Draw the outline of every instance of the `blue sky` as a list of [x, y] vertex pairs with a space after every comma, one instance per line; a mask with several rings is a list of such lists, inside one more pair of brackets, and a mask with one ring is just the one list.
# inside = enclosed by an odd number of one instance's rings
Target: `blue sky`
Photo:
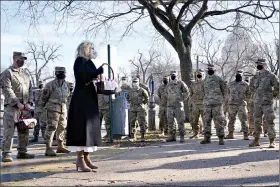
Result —
[[[151, 46], [151, 35], [154, 31], [150, 23], [149, 18], [140, 22], [133, 28], [138, 32], [134, 32], [128, 36], [121, 42], [117, 44], [115, 41], [119, 40], [121, 22], [118, 26], [112, 33], [110, 42], [106, 41], [104, 36], [100, 35], [96, 38], [86, 38], [81, 30], [74, 34], [76, 26], [75, 22], [69, 23], [66, 32], [62, 29], [58, 32], [54, 31], [55, 27], [52, 23], [43, 23], [39, 25], [39, 32], [35, 31], [32, 29], [28, 30], [30, 24], [24, 22], [19, 19], [14, 19], [8, 18], [5, 14], [1, 14], [1, 68], [9, 66], [11, 62], [12, 51], [27, 51], [27, 46], [25, 43], [26, 40], [35, 41], [42, 41], [59, 44], [63, 45], [60, 51], [62, 58], [54, 64], [50, 64], [48, 68], [52, 69], [56, 66], [65, 66], [67, 69], [69, 79], [73, 73], [72, 69], [75, 58], [75, 52], [76, 48], [81, 41], [88, 39], [93, 42], [98, 53], [98, 58], [94, 61], [99, 65], [104, 62], [107, 62], [107, 44], [116, 44], [112, 46], [112, 61], [113, 67], [116, 72], [119, 66], [129, 69], [130, 65], [128, 61], [134, 57], [139, 49], [143, 51], [148, 50]], [[176, 53], [172, 47], [166, 42], [164, 42], [165, 48], [164, 50], [170, 51], [173, 57], [178, 61]], [[221, 32], [217, 32], [217, 37], [226, 37], [229, 33]], [[1, 4], [10, 7], [16, 2], [1, 2]], [[265, 39], [273, 38], [272, 29], [270, 34], [266, 34]], [[197, 47], [196, 38], [193, 41], [193, 48]], [[50, 19], [54, 19], [52, 15], [48, 15]], [[275, 28], [279, 34], [279, 26]]]

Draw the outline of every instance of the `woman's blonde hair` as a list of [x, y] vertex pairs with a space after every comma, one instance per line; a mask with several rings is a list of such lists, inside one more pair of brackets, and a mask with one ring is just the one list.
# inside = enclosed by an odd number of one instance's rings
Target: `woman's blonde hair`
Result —
[[87, 59], [90, 59], [88, 55], [87, 56], [87, 51], [86, 51], [89, 46], [91, 46], [93, 49], [93, 43], [89, 41], [83, 41], [77, 48], [76, 54], [76, 58], [81, 57], [83, 57]]

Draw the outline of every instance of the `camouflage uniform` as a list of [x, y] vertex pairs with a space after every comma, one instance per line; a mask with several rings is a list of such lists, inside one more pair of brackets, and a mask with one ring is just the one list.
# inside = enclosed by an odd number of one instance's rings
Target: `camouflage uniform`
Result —
[[[42, 112], [43, 112], [41, 108], [39, 107], [38, 106], [39, 99], [42, 91], [42, 88], [38, 88], [38, 89], [33, 90], [33, 96], [35, 104], [35, 115], [37, 122], [36, 127], [35, 125], [33, 134], [34, 138], [29, 142], [38, 142], [38, 139], [40, 128], [41, 130], [42, 137], [44, 137], [45, 129], [42, 129], [41, 126], [40, 122], [41, 120]], [[41, 81], [39, 81], [39, 86], [43, 86], [43, 82]]]
[[[192, 120], [191, 120], [193, 128], [194, 134], [191, 138], [193, 138], [197, 136], [199, 132], [199, 118], [201, 115], [203, 119], [203, 105], [204, 93], [203, 88], [204, 82], [202, 78], [200, 79], [202, 80], [197, 80], [191, 83], [190, 88], [190, 98], [189, 98], [192, 102], [192, 108], [191, 115], [190, 115]], [[198, 74], [202, 76], [203, 72], [201, 69], [197, 74]]]
[[[168, 84], [166, 88], [167, 100], [167, 119], [168, 123], [169, 137], [166, 141], [176, 141], [176, 132], [175, 117], [176, 119], [179, 127], [180, 141], [184, 141], [185, 130], [184, 126], [185, 114], [184, 109], [184, 105], [183, 101], [187, 100], [189, 96], [189, 90], [186, 84], [182, 81], [175, 79], [176, 80], [171, 80]], [[171, 77], [173, 76], [177, 76], [176, 70], [171, 72]]]
[[107, 133], [105, 137], [106, 140], [107, 138], [107, 141], [110, 136], [110, 119], [109, 102], [109, 96], [100, 94], [98, 94], [98, 103], [99, 107], [100, 123], [101, 121], [101, 124], [104, 117], [106, 131]]
[[[15, 125], [19, 120], [19, 119], [22, 114], [23, 110], [18, 109], [17, 104], [19, 103], [24, 104], [28, 104], [26, 103], [32, 104], [33, 99], [32, 96], [32, 87], [31, 80], [28, 74], [21, 68], [15, 68], [11, 66], [2, 73], [0, 83], [1, 81], [2, 90], [5, 97], [4, 104], [4, 110], [3, 123], [4, 131], [3, 129], [2, 150], [2, 161], [7, 162], [12, 162], [11, 153], [12, 153], [13, 137], [14, 137]], [[27, 154], [27, 148], [29, 136], [29, 129], [22, 131], [18, 131], [18, 149], [17, 147], [18, 153], [17, 158], [34, 158], [35, 155]], [[14, 52], [13, 55], [14, 59], [18, 58], [22, 61], [27, 59], [22, 52]]]
[[[268, 134], [270, 141], [270, 148], [274, 148], [275, 146], [275, 138], [276, 134], [275, 130], [275, 126], [274, 122], [275, 116], [273, 108], [273, 97], [277, 97], [279, 94], [279, 78], [269, 71], [265, 69], [263, 69], [256, 75], [255, 76], [255, 80], [252, 86], [253, 86], [254, 94], [254, 135], [255, 139], [254, 140], [250, 145], [251, 146], [255, 146], [259, 145], [259, 138], [260, 138], [262, 118], [264, 119], [264, 124], [266, 124], [268, 129]], [[268, 65], [265, 63], [265, 59], [258, 59], [257, 64], [259, 66], [260, 66], [264, 67]]]
[[[243, 81], [232, 81], [234, 82], [230, 82], [230, 83], [227, 90], [228, 101], [227, 102], [229, 106], [229, 120], [228, 125], [229, 135], [225, 138], [229, 139], [233, 139], [233, 133], [235, 129], [234, 126], [236, 119], [236, 115], [238, 114], [239, 119], [241, 123], [242, 131], [244, 134], [244, 139], [248, 140], [248, 130], [247, 117], [248, 119], [246, 105], [247, 105], [246, 101], [248, 100], [249, 96], [249, 85], [247, 82]], [[237, 74], [242, 75], [242, 71], [238, 71]]]
[[[65, 131], [67, 123], [67, 105], [66, 107], [68, 97], [70, 93], [69, 88], [67, 84], [64, 79], [56, 79], [47, 83], [42, 92], [39, 102], [39, 106], [45, 109], [45, 113], [47, 121], [47, 129], [45, 133], [46, 143], [46, 151], [45, 156], [57, 156], [54, 152], [51, 147], [54, 134], [56, 133], [58, 144], [57, 153], [68, 153], [69, 151], [65, 148], [64, 144], [65, 136]], [[55, 67], [55, 73], [61, 72], [65, 72], [65, 67]]]
[[68, 83], [70, 93], [69, 94], [67, 101], [67, 112], [69, 110], [71, 99], [73, 94], [73, 90], [74, 86], [73, 83], [69, 82], [71, 83]]
[[[210, 143], [211, 133], [211, 122], [213, 118], [214, 122], [214, 123], [216, 127], [216, 133], [219, 138], [219, 144], [222, 145], [224, 144], [224, 129], [226, 125], [226, 121], [224, 116], [223, 105], [224, 102], [226, 89], [224, 81], [218, 76], [214, 74], [212, 75], [207, 75], [204, 81], [204, 116], [204, 123], [205, 121], [204, 128], [204, 139], [201, 143], [201, 144]], [[214, 71], [214, 67], [213, 65], [209, 65], [208, 67], [208, 71]]]
[[[158, 89], [157, 93], [160, 100], [159, 107], [159, 111], [158, 115], [160, 119], [159, 126], [160, 131], [164, 133], [165, 134], [169, 133], [168, 132], [167, 114], [167, 95], [165, 91], [165, 89], [167, 85], [163, 84], [158, 88]], [[163, 78], [168, 82], [168, 78], [166, 77]]]
[[142, 88], [139, 85], [139, 79], [138, 80], [137, 78], [132, 81], [138, 85], [139, 86], [134, 87], [133, 86], [131, 90], [129, 90], [127, 99], [130, 104], [130, 110], [129, 108], [130, 114], [130, 123], [132, 127], [133, 134], [136, 134], [136, 119], [139, 123], [140, 127], [141, 138], [141, 141], [144, 141], [144, 135], [146, 132], [146, 128], [147, 122], [146, 118], [147, 114], [146, 110], [146, 106], [149, 97], [147, 91]]

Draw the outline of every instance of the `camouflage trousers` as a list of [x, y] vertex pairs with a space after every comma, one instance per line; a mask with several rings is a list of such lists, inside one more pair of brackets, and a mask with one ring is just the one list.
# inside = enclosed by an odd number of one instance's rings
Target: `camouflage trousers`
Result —
[[52, 144], [53, 139], [55, 132], [56, 134], [56, 140], [59, 141], [64, 142], [65, 140], [65, 132], [67, 124], [67, 117], [66, 112], [58, 113], [60, 112], [50, 111], [46, 110], [45, 114], [46, 116], [47, 128], [45, 134], [45, 136], [46, 142]]
[[38, 137], [39, 136], [40, 128], [41, 130], [42, 137], [44, 137], [44, 135], [46, 128], [46, 123], [44, 122], [42, 122], [42, 114], [41, 112], [39, 113], [35, 113], [35, 115], [37, 122], [36, 126], [34, 127], [34, 131], [33, 133], [34, 137]]
[[[254, 136], [255, 138], [259, 138], [262, 131], [262, 120], [265, 127], [266, 126], [269, 138], [274, 138], [276, 137], [275, 124], [274, 122], [275, 116], [273, 108], [273, 105], [265, 105], [255, 104], [254, 102]], [[264, 129], [265, 131], [265, 128]]]
[[[250, 132], [254, 132], [254, 119], [253, 108], [254, 110], [253, 104], [248, 104], [247, 106], [248, 112], [248, 116], [249, 128]], [[262, 119], [263, 132], [266, 133], [267, 133], [268, 129], [267, 131], [267, 126]]]
[[[196, 104], [195, 103], [192, 107], [191, 116], [192, 122], [191, 120], [192, 126], [194, 133], [198, 133], [199, 131], [199, 118], [201, 115], [203, 120], [204, 106], [201, 104], [202, 105]], [[205, 124], [204, 121], [203, 124]]]
[[[6, 106], [4, 110], [3, 123], [4, 131], [3, 129], [2, 149], [2, 155], [11, 155], [12, 151], [13, 140], [15, 129], [15, 121], [19, 121], [18, 120], [20, 116], [20, 110], [17, 109], [17, 108], [9, 106]], [[18, 135], [18, 145], [17, 149], [19, 153], [26, 153], [27, 151], [27, 146], [29, 142], [29, 129], [27, 129], [23, 131], [17, 131]]]
[[216, 127], [216, 133], [218, 137], [223, 137], [224, 135], [224, 129], [226, 125], [226, 120], [224, 116], [223, 105], [205, 105], [204, 108], [204, 123], [205, 121], [204, 128], [204, 136], [211, 137], [211, 122], [213, 118], [214, 123]]
[[175, 118], [178, 124], [180, 137], [185, 135], [185, 130], [184, 125], [185, 115], [184, 108], [182, 107], [167, 107], [167, 119], [168, 125], [169, 135], [175, 135], [176, 133], [176, 127]]
[[146, 132], [147, 122], [146, 118], [147, 114], [147, 112], [143, 110], [144, 111], [131, 111], [130, 109], [129, 114], [129, 119], [132, 130], [132, 133], [135, 134], [137, 130], [136, 120], [137, 121], [138, 121], [140, 128], [140, 132], [141, 134], [145, 134]]
[[248, 133], [248, 128], [247, 119], [248, 119], [246, 106], [244, 105], [229, 105], [229, 115], [228, 130], [229, 132], [233, 132], [235, 129], [235, 125], [234, 127], [236, 120], [237, 113], [238, 114], [239, 119], [241, 123], [242, 132], [247, 133]]
[[167, 108], [165, 107], [160, 107], [158, 116], [160, 120], [159, 123], [159, 128], [161, 132], [163, 132], [168, 133], [168, 129], [167, 116]]
[[110, 132], [111, 134], [110, 129], [111, 129], [110, 124], [110, 114], [109, 109], [101, 109], [99, 110], [100, 120], [101, 125], [102, 123], [103, 118], [105, 122], [105, 124], [106, 132], [108, 136], [110, 136]]

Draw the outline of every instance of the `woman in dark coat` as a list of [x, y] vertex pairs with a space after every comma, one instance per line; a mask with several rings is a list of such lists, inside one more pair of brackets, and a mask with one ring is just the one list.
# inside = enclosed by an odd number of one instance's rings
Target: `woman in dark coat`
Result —
[[98, 168], [90, 161], [89, 152], [96, 151], [97, 147], [101, 145], [101, 131], [99, 114], [97, 94], [93, 82], [93, 80], [97, 78], [98, 75], [103, 73], [103, 69], [102, 66], [97, 69], [93, 62], [91, 60], [92, 58], [96, 58], [96, 53], [91, 42], [83, 42], [78, 46], [76, 59], [74, 65], [74, 73], [76, 82], [71, 101], [68, 113], [67, 128], [67, 145], [70, 151], [77, 151], [77, 156], [76, 169], [80, 168], [81, 171], [88, 172]]

